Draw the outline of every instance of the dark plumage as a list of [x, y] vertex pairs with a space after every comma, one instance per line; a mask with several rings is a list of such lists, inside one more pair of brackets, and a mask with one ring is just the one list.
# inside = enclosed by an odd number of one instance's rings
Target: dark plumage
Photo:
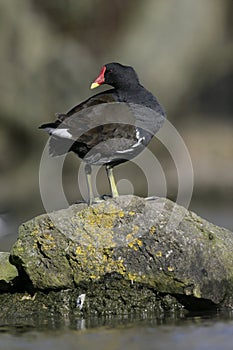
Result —
[[51, 135], [50, 144], [50, 153], [54, 156], [60, 155], [72, 151], [82, 158], [86, 164], [85, 168], [89, 193], [89, 203], [94, 201], [91, 183], [91, 165], [105, 165], [113, 196], [118, 195], [112, 171], [112, 168], [116, 165], [131, 159], [140, 153], [147, 145], [153, 136], [161, 127], [165, 118], [165, 112], [155, 97], [140, 84], [137, 74], [132, 67], [122, 65], [118, 63], [110, 63], [104, 65], [99, 75], [91, 86], [92, 89], [102, 84], [107, 84], [112, 86], [113, 88], [95, 95], [83, 102], [75, 106], [64, 114], [57, 114], [57, 121], [41, 125], [40, 128], [46, 130]]

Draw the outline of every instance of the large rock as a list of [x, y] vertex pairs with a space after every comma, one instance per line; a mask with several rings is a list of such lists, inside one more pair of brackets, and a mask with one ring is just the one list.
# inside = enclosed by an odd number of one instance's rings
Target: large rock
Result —
[[89, 207], [85, 204], [75, 204], [66, 209], [37, 217], [20, 226], [18, 239], [11, 251], [11, 262], [15, 264], [23, 275], [28, 277], [33, 289], [43, 291], [71, 289], [89, 295], [88, 306], [98, 304], [100, 308], [104, 306], [112, 310], [120, 305], [123, 299], [125, 305], [134, 303], [134, 307], [141, 306], [145, 308], [159, 299], [169, 297], [189, 309], [201, 307], [232, 306], [233, 278], [233, 234], [229, 231], [207, 222], [196, 215], [166, 199], [157, 199], [147, 200], [131, 195], [127, 195], [105, 201]]

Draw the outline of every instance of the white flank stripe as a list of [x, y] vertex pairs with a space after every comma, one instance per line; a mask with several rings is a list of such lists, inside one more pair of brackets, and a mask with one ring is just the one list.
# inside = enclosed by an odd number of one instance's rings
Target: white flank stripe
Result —
[[138, 129], [136, 129], [136, 134], [137, 142], [128, 149], [120, 151], [115, 152], [118, 153], [125, 153], [134, 151], [135, 148], [141, 145], [141, 144], [145, 139], [145, 137], [140, 137], [140, 133]]
[[120, 151], [115, 152], [117, 153], [127, 153], [133, 151], [133, 149], [131, 148], [129, 149], [124, 150]]

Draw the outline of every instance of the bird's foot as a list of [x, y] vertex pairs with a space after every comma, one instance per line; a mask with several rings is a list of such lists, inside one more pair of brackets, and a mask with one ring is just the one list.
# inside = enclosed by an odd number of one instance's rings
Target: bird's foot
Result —
[[89, 207], [90, 205], [100, 203], [105, 201], [113, 197], [110, 195], [103, 195], [99, 197], [96, 197], [92, 198], [87, 201], [83, 200], [78, 200], [74, 203], [77, 204], [88, 204]]
[[148, 196], [150, 197], [146, 197], [145, 200], [149, 201], [152, 200], [156, 200], [160, 198], [157, 196]]
[[91, 204], [98, 203], [100, 203], [110, 198], [112, 198], [112, 196], [110, 195], [103, 195], [99, 197], [95, 197]]
[[105, 194], [99, 197], [103, 200], [107, 200], [114, 197], [110, 196], [112, 195], [107, 195]]
[[75, 204], [88, 204], [88, 202], [84, 200], [78, 200], [73, 203]]

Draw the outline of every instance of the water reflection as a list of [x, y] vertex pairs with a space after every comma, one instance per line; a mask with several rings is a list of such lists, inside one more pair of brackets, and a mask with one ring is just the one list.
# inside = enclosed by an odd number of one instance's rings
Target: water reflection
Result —
[[67, 349], [99, 349], [104, 350], [129, 349], [168, 349], [181, 350], [186, 349], [193, 350], [197, 349], [216, 350], [222, 349], [227, 350], [232, 350], [233, 322], [232, 310], [224, 313], [199, 315], [186, 314], [186, 316], [179, 318], [169, 316], [161, 319], [151, 317], [142, 319], [122, 317], [94, 318], [88, 319], [78, 318], [69, 323], [64, 322], [59, 324], [55, 317], [51, 320], [40, 320], [40, 326], [27, 324], [3, 325], [0, 326], [0, 349], [8, 350], [23, 349], [31, 349], [35, 350], [46, 349], [54, 350]]
[[159, 327], [163, 326], [174, 327], [183, 327], [189, 325], [194, 325], [213, 324], [217, 322], [233, 322], [233, 310], [228, 310], [221, 311], [189, 312], [184, 310], [180, 310], [159, 315], [151, 312], [141, 312], [140, 314], [132, 313], [133, 314], [117, 315], [94, 316], [89, 317], [70, 315], [63, 315], [51, 312], [50, 315], [42, 316], [39, 314], [26, 318], [8, 318], [3, 315], [0, 321], [0, 334], [4, 333], [17, 334], [26, 333], [35, 330], [39, 332], [52, 331], [59, 331], [76, 330], [80, 331], [94, 329], [105, 329], [121, 329], [143, 327]]

